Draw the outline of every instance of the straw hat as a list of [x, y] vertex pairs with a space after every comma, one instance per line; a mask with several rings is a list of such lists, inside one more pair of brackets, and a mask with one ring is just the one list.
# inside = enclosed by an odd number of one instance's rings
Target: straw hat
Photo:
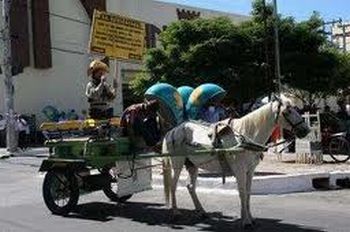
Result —
[[106, 72], [110, 71], [109, 70], [108, 66], [106, 64], [99, 60], [94, 60], [90, 63], [89, 68], [87, 73], [89, 77], [94, 71], [98, 70], [102, 70]]

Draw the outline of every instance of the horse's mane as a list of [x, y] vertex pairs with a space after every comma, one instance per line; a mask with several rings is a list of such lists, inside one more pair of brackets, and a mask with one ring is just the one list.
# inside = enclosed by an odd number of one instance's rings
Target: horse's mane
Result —
[[270, 110], [272, 113], [272, 106], [271, 102], [266, 104], [265, 104], [257, 109], [240, 118], [240, 120], [249, 121], [255, 121], [260, 118], [262, 114], [266, 112], [267, 114]]
[[248, 136], [252, 139], [257, 139], [255, 138], [258, 133], [266, 127], [263, 126], [269, 126], [271, 125], [267, 123], [274, 123], [273, 110], [273, 102], [270, 102], [253, 111], [239, 119], [235, 119], [233, 123], [233, 128], [239, 132], [239, 133], [243, 133]]

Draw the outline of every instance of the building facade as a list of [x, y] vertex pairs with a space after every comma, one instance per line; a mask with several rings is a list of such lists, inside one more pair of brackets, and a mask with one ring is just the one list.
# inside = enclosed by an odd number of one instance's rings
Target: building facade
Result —
[[349, 52], [350, 50], [350, 24], [348, 23], [341, 25], [334, 25], [332, 28], [331, 35], [332, 41], [338, 48], [344, 52]]
[[[90, 61], [97, 57], [89, 53], [88, 47], [92, 14], [95, 8], [137, 19], [145, 22], [147, 34], [146, 41], [147, 47], [153, 47], [157, 45], [157, 36], [166, 25], [179, 19], [201, 17], [226, 16], [237, 22], [247, 20], [247, 16], [226, 13], [150, 0], [12, 0], [11, 19], [12, 50], [15, 94], [15, 111], [22, 114], [35, 114], [39, 122], [45, 119], [41, 112], [44, 107], [51, 105], [63, 112], [72, 109], [79, 113], [88, 107], [87, 100], [84, 93], [86, 84], [88, 80], [87, 73], [87, 68]], [[128, 82], [131, 76], [140, 69], [141, 63], [117, 62], [110, 60], [110, 79], [117, 77], [123, 78], [119, 81], [117, 99], [114, 103], [115, 114], [120, 115], [123, 109], [122, 82]], [[0, 113], [5, 112], [4, 91], [4, 77], [0, 73], [0, 88], [2, 95], [0, 99]]]

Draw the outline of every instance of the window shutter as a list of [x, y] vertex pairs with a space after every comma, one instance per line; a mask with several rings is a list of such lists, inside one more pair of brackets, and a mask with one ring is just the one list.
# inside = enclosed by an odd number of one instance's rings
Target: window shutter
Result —
[[34, 62], [35, 68], [43, 69], [52, 67], [52, 62], [51, 41], [50, 28], [49, 5], [49, 0], [31, 0], [32, 8], [32, 18], [33, 40]]
[[156, 47], [156, 44], [157, 40], [156, 35], [160, 34], [161, 30], [159, 28], [152, 24], [146, 24], [146, 47], [148, 48], [152, 48]]
[[28, 6], [27, 1], [19, 0], [12, 0], [10, 11], [10, 25], [11, 47], [12, 64], [12, 68], [13, 76], [21, 72], [23, 68], [29, 66], [30, 62], [29, 45], [28, 18]]

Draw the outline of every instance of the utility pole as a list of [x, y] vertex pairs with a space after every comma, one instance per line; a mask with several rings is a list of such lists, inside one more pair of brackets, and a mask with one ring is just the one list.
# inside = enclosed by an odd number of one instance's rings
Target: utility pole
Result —
[[264, 32], [264, 44], [265, 62], [265, 67], [264, 65], [265, 71], [265, 79], [266, 81], [270, 81], [271, 79], [269, 69], [270, 71], [269, 57], [269, 53], [268, 55], [269, 50], [268, 45], [268, 37], [269, 35], [267, 25], [267, 15], [266, 4], [266, 0], [263, 0], [263, 14]]
[[281, 79], [280, 60], [279, 40], [278, 23], [278, 19], [277, 4], [277, 0], [273, 0], [274, 12], [274, 28], [275, 46], [275, 71], [276, 79], [278, 87], [278, 92], [281, 93], [282, 89]]
[[9, 154], [13, 154], [17, 149], [17, 145], [15, 133], [14, 105], [14, 89], [12, 76], [11, 61], [11, 46], [10, 23], [10, 14], [11, 0], [2, 0], [2, 8], [1, 21], [3, 21], [3, 27], [1, 31], [1, 36], [3, 44], [3, 51], [2, 68], [4, 76], [5, 90], [5, 98], [6, 120], [6, 132], [7, 150]]

